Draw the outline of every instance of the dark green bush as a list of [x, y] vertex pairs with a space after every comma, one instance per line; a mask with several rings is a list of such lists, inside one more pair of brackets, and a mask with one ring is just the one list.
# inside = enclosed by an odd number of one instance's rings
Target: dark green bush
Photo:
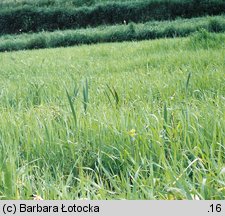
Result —
[[31, 38], [27, 43], [27, 49], [33, 49], [42, 48], [46, 48], [47, 46], [46, 39], [44, 37], [38, 36], [37, 37]]
[[224, 27], [221, 22], [217, 19], [214, 18], [209, 21], [209, 25], [208, 30], [211, 32], [220, 32], [224, 30]]
[[[44, 30], [47, 31], [81, 28], [92, 26], [93, 27], [106, 24], [108, 25], [122, 23], [126, 20], [126, 23], [135, 22], [145, 22], [151, 20], [161, 20], [174, 19], [178, 17], [188, 18], [206, 15], [215, 15], [223, 13], [225, 10], [225, 1], [213, 0], [196, 0], [184, 1], [174, 0], [170, 1], [166, 0], [152, 0], [150, 1], [115, 3], [110, 3], [88, 7], [72, 8], [74, 7], [33, 7], [28, 5], [11, 9], [7, 8], [0, 9], [0, 34], [18, 34], [22, 32], [36, 32]], [[168, 28], [168, 34], [173, 34], [173, 30]], [[215, 23], [212, 23], [212, 28], [215, 28]]]

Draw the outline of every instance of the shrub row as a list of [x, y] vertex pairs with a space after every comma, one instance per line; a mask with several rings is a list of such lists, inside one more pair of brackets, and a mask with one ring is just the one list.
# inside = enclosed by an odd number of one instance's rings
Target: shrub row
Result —
[[[124, 2], [124, 0], [83, 0], [37, 0], [33, 1], [29, 0], [21, 0], [17, 1], [13, 0], [1, 0], [0, 4], [0, 8], [3, 7], [11, 7], [11, 8], [15, 7], [19, 7], [27, 5], [30, 5], [34, 7], [43, 7], [62, 6], [73, 6], [77, 7], [86, 6], [92, 6], [100, 3], [115, 2]], [[125, 0], [128, 1], [136, 1], [134, 0]], [[135, 0], [137, 1], [139, 0]]]
[[179, 17], [188, 18], [206, 15], [217, 15], [223, 13], [225, 10], [225, 1], [211, 0], [170, 1], [166, 0], [160, 1], [154, 1], [115, 3], [111, 3], [93, 6], [94, 7], [66, 8], [57, 8], [53, 7], [45, 8], [41, 8], [29, 6], [12, 9], [5, 9], [0, 10], [0, 34], [12, 34], [24, 32], [52, 31], [57, 29], [60, 30], [90, 27], [94, 27], [105, 24], [109, 25], [122, 23], [125, 19], [127, 23], [132, 22], [145, 22], [151, 20], [170, 20]]
[[36, 7], [44, 7], [61, 6], [65, 6], [63, 5], [72, 6], [78, 6], [76, 7], [83, 6], [89, 6], [94, 5], [96, 1], [94, 0], [37, 0], [33, 1], [27, 0], [14, 1], [6, 0], [2, 0], [2, 2], [0, 2], [0, 7], [11, 7], [11, 8], [15, 7], [19, 7], [27, 5], [30, 5]]
[[92, 29], [68, 30], [64, 31], [46, 32], [29, 34], [15, 35], [8, 35], [0, 37], [0, 51], [8, 51], [30, 49], [48, 48], [55, 47], [70, 46], [82, 44], [90, 44], [106, 42], [117, 42], [137, 40], [154, 39], [158, 38], [171, 37], [182, 37], [190, 35], [190, 34], [199, 30], [204, 29], [210, 32], [225, 32], [225, 21], [224, 16], [221, 16], [213, 18], [209, 17], [199, 18], [195, 18], [188, 20], [184, 20], [182, 19], [169, 22], [170, 21], [157, 22], [157, 21], [144, 24], [137, 24], [131, 23], [127, 26], [121, 25], [112, 26], [108, 27], [100, 27]]
[[[110, 2], [135, 2], [139, 2], [142, 0], [34, 0], [1, 0], [0, 4], [0, 8], [9, 8], [22, 7], [28, 5], [32, 6], [33, 7], [56, 7], [58, 6], [63, 7], [67, 6], [71, 7], [93, 6], [97, 4], [106, 4]], [[174, 2], [184, 2], [189, 0], [169, 0], [167, 1]], [[150, 2], [165, 2], [165, 0], [147, 0]], [[214, 0], [212, 1], [220, 2], [223, 0]], [[213, 0], [205, 0], [206, 3]]]

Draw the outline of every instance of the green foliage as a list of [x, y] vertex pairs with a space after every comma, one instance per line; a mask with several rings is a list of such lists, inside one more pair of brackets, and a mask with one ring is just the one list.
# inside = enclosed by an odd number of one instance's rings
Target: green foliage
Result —
[[[30, 0], [16, 0], [18, 1], [10, 0], [1, 0], [0, 5], [0, 7], [10, 8], [21, 7], [29, 5], [35, 7], [48, 7], [61, 6], [65, 7], [66, 6], [71, 7], [71, 6], [75, 7], [88, 6], [92, 6], [96, 4], [103, 3], [107, 3], [111, 2], [113, 1], [106, 0], [34, 0], [36, 1]], [[113, 0], [114, 3], [115, 2], [123, 2], [123, 0]], [[125, 0], [128, 1], [134, 1], [132, 0]]]
[[[25, 34], [14, 36], [7, 35], [1, 37], [0, 46], [0, 51], [8, 51], [26, 49], [48, 48], [53, 47], [70, 46], [82, 44], [89, 44], [107, 42], [120, 42], [125, 41], [140, 40], [153, 39], [167, 37], [184, 37], [203, 29], [213, 32], [214, 30], [217, 32], [225, 32], [225, 21], [224, 16], [213, 17], [215, 18], [208, 17], [188, 19], [180, 19], [173, 21], [168, 21], [158, 22], [156, 21], [143, 24], [128, 23], [128, 25], [123, 25], [107, 26], [95, 28], [90, 28], [78, 30], [70, 31], [72, 30], [65, 31], [45, 32], [34, 34]], [[220, 28], [216, 27], [212, 28], [212, 20], [216, 21], [216, 26], [220, 26]]]
[[11, 161], [7, 160], [3, 166], [3, 169], [1, 170], [3, 178], [2, 181], [4, 182], [2, 182], [5, 186], [5, 188], [7, 196], [5, 198], [10, 200], [11, 199], [16, 198], [16, 191], [15, 182], [14, 184], [16, 177], [15, 179], [16, 173], [15, 165], [13, 160]]
[[[91, 26], [93, 27], [106, 24], [109, 25], [123, 23], [124, 20], [128, 22], [144, 22], [152, 20], [170, 20], [179, 17], [188, 18], [207, 15], [217, 15], [222, 14], [225, 10], [225, 2], [216, 0], [208, 1], [198, 1], [194, 0], [188, 1], [179, 1], [175, 0], [171, 1], [163, 0], [165, 1], [156, 1], [112, 2], [104, 4], [99, 4], [88, 7], [81, 7], [77, 8], [64, 6], [40, 7], [35, 7], [28, 5], [21, 7], [10, 8], [4, 7], [0, 10], [0, 34], [18, 34], [22, 32], [27, 32], [52, 31], [58, 29], [73, 29]], [[173, 28], [168, 31], [169, 35], [173, 34]]]
[[86, 115], [87, 113], [87, 108], [89, 100], [88, 87], [89, 89], [88, 84], [88, 80], [86, 79], [85, 85], [83, 87], [83, 101], [84, 111]]
[[[115, 102], [115, 106], [118, 107], [119, 103], [119, 97], [117, 92], [115, 88], [113, 87], [109, 87], [111, 86], [107, 85], [107, 91], [105, 91], [105, 93], [108, 99], [112, 106]], [[114, 102], [114, 103], [112, 102], [113, 100]], [[111, 99], [112, 96], [112, 101]]]
[[219, 22], [221, 21], [215, 18], [212, 18], [211, 20], [210, 18], [208, 30], [211, 32], [221, 32], [225, 30], [225, 28], [224, 30], [225, 26], [223, 26], [221, 22]]
[[69, 94], [67, 90], [66, 89], [66, 94], [69, 102], [72, 113], [72, 114], [74, 121], [75, 127], [77, 127], [77, 117], [74, 105], [72, 99], [72, 98]]

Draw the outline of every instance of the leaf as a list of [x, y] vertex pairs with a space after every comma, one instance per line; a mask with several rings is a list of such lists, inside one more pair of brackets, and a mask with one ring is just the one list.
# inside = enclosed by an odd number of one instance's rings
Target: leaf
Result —
[[86, 78], [86, 82], [84, 87], [83, 85], [83, 100], [84, 110], [86, 114], [87, 112], [87, 110], [88, 100], [89, 102], [88, 97], [88, 82]]
[[190, 80], [191, 76], [191, 73], [189, 73], [188, 76], [186, 83], [186, 92], [187, 92]]
[[68, 92], [66, 88], [66, 92], [69, 103], [71, 108], [72, 114], [74, 119], [75, 127], [77, 127], [77, 119], [75, 109], [73, 104], [72, 101], [71, 97]]

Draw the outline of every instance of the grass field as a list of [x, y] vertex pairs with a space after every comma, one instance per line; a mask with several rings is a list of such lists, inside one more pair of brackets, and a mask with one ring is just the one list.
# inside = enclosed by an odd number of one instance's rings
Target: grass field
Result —
[[14, 52], [0, 54], [0, 88], [0, 199], [28, 199], [31, 194], [39, 194], [45, 199], [225, 199], [225, 151], [224, 147], [225, 137], [225, 78], [224, 74], [225, 62], [225, 50], [223, 46], [213, 44], [194, 37], [179, 39], [164, 39], [152, 41], [118, 43], [76, 47]]

